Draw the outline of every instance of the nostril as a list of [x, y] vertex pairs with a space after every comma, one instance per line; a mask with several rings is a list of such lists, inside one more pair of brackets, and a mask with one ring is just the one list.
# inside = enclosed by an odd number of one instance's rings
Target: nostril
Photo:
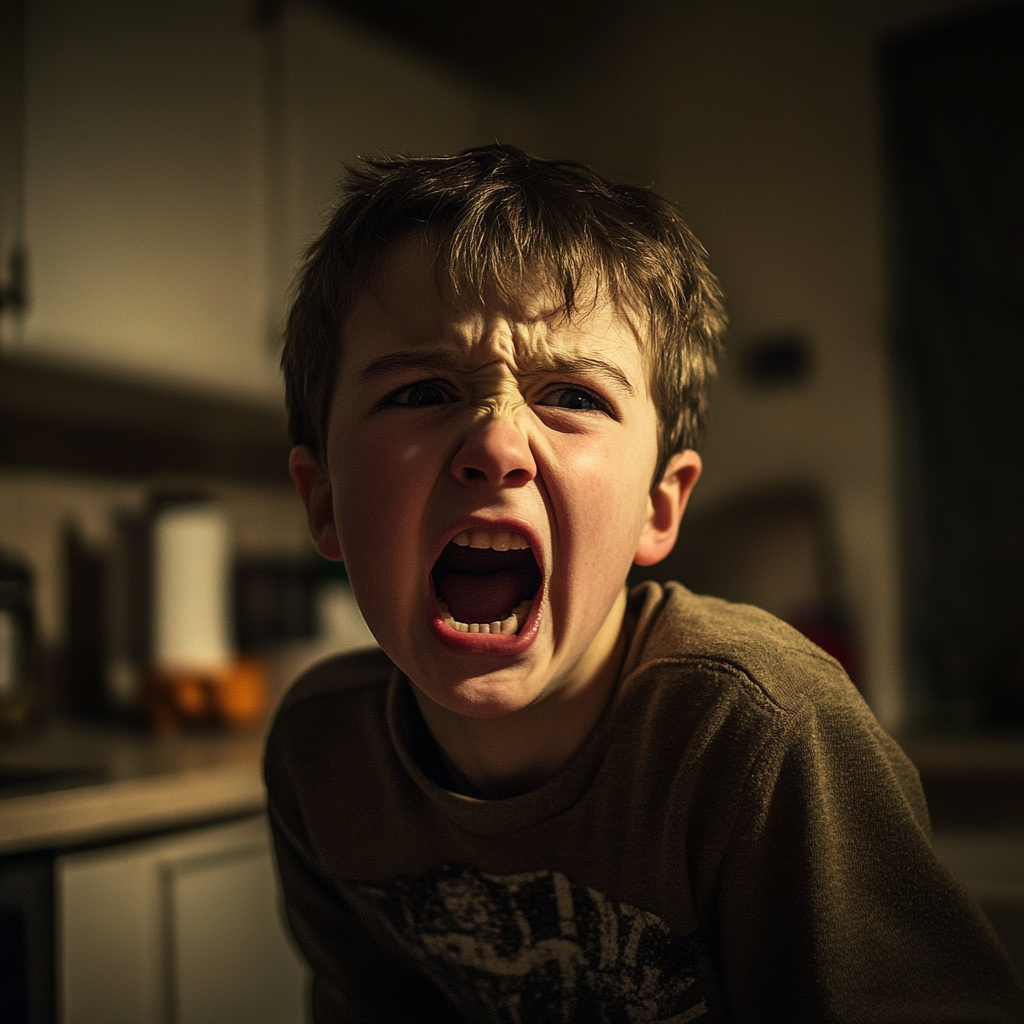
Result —
[[491, 483], [496, 486], [515, 487], [525, 486], [532, 478], [532, 474], [526, 469], [514, 469], [501, 474], [497, 472], [492, 475], [485, 470], [470, 466], [459, 467], [457, 474], [464, 483]]
[[522, 487], [533, 479], [536, 469], [529, 441], [515, 426], [500, 419], [489, 418], [467, 434], [450, 467], [453, 474], [462, 484], [489, 485], [495, 487]]

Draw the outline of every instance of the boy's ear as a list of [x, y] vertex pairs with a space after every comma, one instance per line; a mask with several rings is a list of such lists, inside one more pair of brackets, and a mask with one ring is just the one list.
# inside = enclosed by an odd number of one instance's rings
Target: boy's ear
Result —
[[334, 519], [332, 487], [328, 473], [319, 463], [310, 449], [305, 446], [297, 446], [292, 449], [289, 459], [289, 472], [306, 509], [310, 531], [317, 550], [325, 558], [336, 561], [343, 560]]
[[702, 463], [697, 451], [686, 449], [672, 456], [662, 478], [656, 485], [649, 496], [648, 517], [641, 534], [634, 560], [635, 564], [645, 566], [659, 562], [669, 554], [675, 543], [681, 518], [692, 490], [702, 470]]

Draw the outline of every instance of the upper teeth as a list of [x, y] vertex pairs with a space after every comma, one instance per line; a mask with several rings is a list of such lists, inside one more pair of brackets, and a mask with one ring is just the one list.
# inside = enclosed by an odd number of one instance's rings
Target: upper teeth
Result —
[[500, 551], [527, 549], [530, 545], [524, 536], [518, 532], [501, 530], [472, 529], [462, 531], [453, 538], [453, 543], [459, 546], [467, 546], [477, 549], [492, 549]]

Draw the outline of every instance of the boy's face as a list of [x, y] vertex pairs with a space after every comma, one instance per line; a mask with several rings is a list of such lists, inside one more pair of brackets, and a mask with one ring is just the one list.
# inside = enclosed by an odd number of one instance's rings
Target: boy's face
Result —
[[438, 297], [428, 253], [417, 239], [395, 246], [380, 288], [362, 295], [344, 324], [343, 352], [332, 405], [322, 474], [309, 457], [293, 473], [306, 502], [315, 539], [323, 555], [343, 558], [358, 603], [379, 644], [426, 696], [452, 712], [478, 718], [496, 717], [586, 684], [597, 649], [611, 648], [621, 629], [623, 581], [633, 560], [654, 561], [672, 547], [656, 518], [649, 491], [657, 455], [657, 419], [635, 335], [608, 303], [573, 325], [490, 309], [476, 314], [453, 313]]

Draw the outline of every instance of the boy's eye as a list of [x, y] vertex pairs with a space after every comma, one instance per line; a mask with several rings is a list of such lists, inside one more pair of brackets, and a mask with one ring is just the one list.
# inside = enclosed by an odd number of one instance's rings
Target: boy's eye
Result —
[[552, 406], [577, 411], [606, 411], [605, 406], [597, 397], [588, 391], [577, 387], [563, 386], [550, 392], [542, 398], [538, 404], [544, 406]]
[[431, 406], [448, 403], [454, 400], [448, 390], [440, 384], [432, 382], [421, 382], [408, 386], [392, 394], [387, 400], [387, 404], [393, 405], [417, 407]]

